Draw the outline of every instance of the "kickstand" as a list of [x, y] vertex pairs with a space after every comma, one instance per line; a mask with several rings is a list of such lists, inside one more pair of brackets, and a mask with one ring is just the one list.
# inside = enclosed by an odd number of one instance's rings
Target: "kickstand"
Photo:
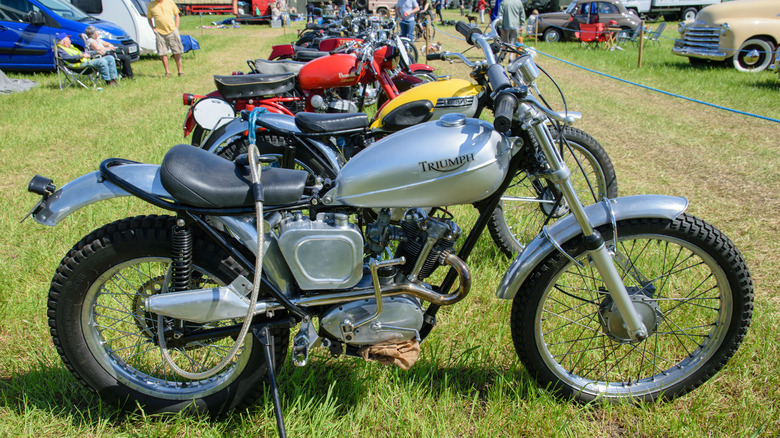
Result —
[[273, 339], [267, 326], [260, 328], [253, 328], [253, 333], [263, 346], [270, 384], [279, 436], [281, 438], [286, 438], [286, 432], [283, 419], [280, 398], [274, 368], [274, 362]]

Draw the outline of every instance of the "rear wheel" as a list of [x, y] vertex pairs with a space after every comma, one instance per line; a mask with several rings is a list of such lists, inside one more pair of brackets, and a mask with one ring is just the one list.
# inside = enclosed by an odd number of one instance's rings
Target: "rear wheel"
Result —
[[554, 28], [550, 28], [546, 29], [543, 34], [543, 38], [545, 42], [557, 42], [561, 41], [562, 37], [561, 33], [558, 29]]
[[[139, 403], [148, 413], [192, 410], [216, 414], [250, 405], [261, 395], [267, 371], [262, 346], [250, 335], [233, 360], [214, 377], [195, 381], [179, 377], [162, 358], [157, 342], [158, 316], [145, 309], [144, 298], [162, 292], [171, 267], [172, 242], [171, 236], [175, 218], [167, 216], [144, 216], [122, 220], [104, 226], [84, 238], [63, 259], [52, 282], [48, 304], [49, 323], [54, 343], [66, 366], [82, 383], [108, 401], [119, 403], [132, 410]], [[196, 236], [194, 242], [192, 283], [195, 288], [215, 287], [228, 284], [240, 274], [247, 275], [222, 249]], [[205, 339], [178, 345], [172, 337], [167, 348], [175, 364], [189, 372], [199, 372], [214, 367], [233, 345], [233, 337]], [[275, 336], [276, 367], [281, 366], [287, 350], [289, 330], [281, 330]], [[185, 334], [237, 323], [233, 320], [207, 324], [184, 323]], [[165, 319], [166, 326], [174, 321]]]
[[[509, 257], [522, 251], [526, 244], [538, 234], [545, 222], [551, 223], [569, 213], [569, 208], [563, 200], [556, 204], [558, 190], [546, 180], [535, 178], [521, 171], [503, 194], [501, 201], [491, 217], [488, 226], [491, 236], [503, 253]], [[618, 187], [614, 168], [605, 150], [593, 137], [578, 129], [566, 126], [563, 130], [564, 138], [572, 148], [564, 147], [562, 155], [571, 172], [571, 181], [582, 203], [586, 205], [600, 200], [605, 197], [612, 198], [617, 197]], [[559, 137], [558, 131], [553, 131], [554, 139]]]
[[719, 371], [734, 354], [746, 334], [752, 316], [753, 302], [752, 280], [744, 260], [731, 241], [717, 229], [698, 218], [684, 214], [674, 220], [640, 219], [617, 222], [619, 245], [614, 245], [611, 225], [599, 228], [608, 245], [616, 251], [615, 261], [632, 303], [649, 332], [649, 337], [641, 342], [631, 340], [598, 272], [590, 261], [579, 236], [564, 244], [564, 251], [583, 265], [578, 267], [559, 251], [555, 251], [533, 270], [514, 298], [511, 316], [511, 332], [516, 351], [523, 362], [542, 387], [549, 387], [565, 397], [588, 401], [596, 399], [611, 401], [627, 398], [649, 401], [659, 398], [671, 399], [695, 389]]
[[[323, 158], [304, 147], [296, 147], [294, 151], [293, 162], [289, 163], [284, 163], [285, 147], [286, 142], [285, 137], [267, 134], [261, 134], [257, 136], [256, 143], [260, 155], [277, 158], [276, 163], [271, 166], [293, 168], [306, 171], [312, 175], [330, 178], [335, 178], [337, 173]], [[249, 141], [241, 132], [213, 150], [217, 155], [231, 161], [242, 154], [247, 153]]]
[[682, 21], [690, 21], [694, 20], [698, 11], [695, 7], [688, 7], [682, 12], [681, 17]]

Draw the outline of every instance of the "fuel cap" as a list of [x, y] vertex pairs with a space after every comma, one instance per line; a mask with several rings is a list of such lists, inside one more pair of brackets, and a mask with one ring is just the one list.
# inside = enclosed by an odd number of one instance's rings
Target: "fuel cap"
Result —
[[442, 116], [440, 119], [442, 126], [449, 127], [455, 127], [464, 126], [466, 122], [466, 115], [459, 113], [450, 113]]

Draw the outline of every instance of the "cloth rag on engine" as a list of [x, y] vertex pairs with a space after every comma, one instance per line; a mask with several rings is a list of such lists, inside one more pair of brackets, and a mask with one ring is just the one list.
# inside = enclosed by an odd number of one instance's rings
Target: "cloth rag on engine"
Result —
[[420, 344], [415, 338], [401, 343], [386, 343], [369, 346], [359, 350], [359, 354], [367, 361], [371, 361], [375, 360], [384, 365], [395, 365], [404, 370], [409, 370], [414, 363], [418, 360], [420, 352]]

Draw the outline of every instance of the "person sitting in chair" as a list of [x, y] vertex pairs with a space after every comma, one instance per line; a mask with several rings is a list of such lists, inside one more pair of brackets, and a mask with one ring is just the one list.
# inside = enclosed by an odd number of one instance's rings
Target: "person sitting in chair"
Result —
[[107, 85], [117, 86], [117, 73], [116, 64], [113, 57], [104, 57], [94, 58], [88, 53], [83, 52], [71, 44], [70, 35], [60, 32], [55, 35], [57, 42], [58, 55], [67, 62], [74, 68], [80, 68], [86, 66], [90, 66], [95, 68], [99, 71], [101, 78], [105, 81]]
[[131, 65], [131, 57], [112, 44], [104, 41], [100, 37], [97, 29], [93, 26], [89, 26], [84, 30], [87, 37], [87, 50], [95, 51], [101, 55], [111, 52], [111, 56], [117, 59], [122, 65], [122, 76], [127, 78], [134, 79], [134, 77]]

